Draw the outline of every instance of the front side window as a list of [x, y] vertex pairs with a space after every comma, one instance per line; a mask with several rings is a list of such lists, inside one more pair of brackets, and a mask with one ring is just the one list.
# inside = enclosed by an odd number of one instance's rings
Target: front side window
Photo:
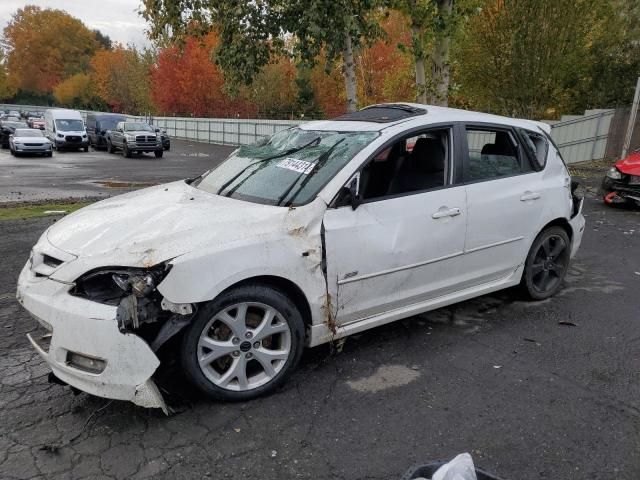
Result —
[[334, 177], [353, 157], [378, 136], [378, 132], [343, 132], [304, 130], [300, 128], [293, 128], [276, 133], [267, 141], [248, 146], [241, 146], [226, 160], [216, 168], [204, 174], [202, 178], [192, 185], [208, 192], [239, 199], [272, 205], [295, 206], [310, 202], [330, 179]]
[[427, 131], [397, 140], [373, 157], [361, 171], [359, 192], [362, 200], [372, 200], [386, 197], [439, 188], [445, 186], [450, 155], [449, 129]]
[[84, 130], [84, 123], [82, 120], [74, 119], [56, 119], [55, 122], [56, 129], [60, 131], [80, 131]]
[[467, 181], [477, 181], [515, 175], [523, 173], [518, 151], [518, 146], [511, 132], [507, 130], [478, 129], [468, 128], [466, 133], [469, 156], [468, 160]]

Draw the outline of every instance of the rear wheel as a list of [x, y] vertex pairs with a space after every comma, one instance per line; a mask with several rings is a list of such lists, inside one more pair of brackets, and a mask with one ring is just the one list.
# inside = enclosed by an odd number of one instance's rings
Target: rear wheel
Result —
[[560, 290], [569, 265], [571, 243], [566, 231], [560, 227], [550, 227], [541, 232], [535, 240], [527, 257], [522, 282], [522, 286], [529, 297], [535, 300], [541, 300], [551, 297]]
[[248, 400], [270, 392], [283, 383], [299, 362], [304, 344], [304, 324], [300, 313], [294, 303], [279, 290], [256, 284], [229, 290], [204, 306], [196, 315], [183, 338], [181, 353], [183, 367], [190, 381], [209, 397], [224, 400]]

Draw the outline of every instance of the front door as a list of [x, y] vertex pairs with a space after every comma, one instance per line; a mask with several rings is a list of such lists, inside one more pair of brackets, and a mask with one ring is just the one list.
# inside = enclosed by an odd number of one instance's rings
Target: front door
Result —
[[414, 304], [455, 291], [460, 276], [464, 274], [462, 259], [467, 219], [465, 189], [463, 185], [451, 185], [452, 171], [452, 142], [450, 130], [429, 130], [396, 140], [381, 149], [360, 171], [359, 192], [363, 202], [355, 210], [349, 205], [328, 209], [324, 218], [324, 227], [327, 273], [330, 293], [337, 296], [335, 317], [337, 323], [343, 325], [384, 312]]

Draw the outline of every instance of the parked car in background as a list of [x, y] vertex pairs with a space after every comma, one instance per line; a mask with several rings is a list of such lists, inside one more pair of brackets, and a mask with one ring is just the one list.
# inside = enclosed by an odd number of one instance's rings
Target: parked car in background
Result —
[[126, 116], [117, 114], [88, 113], [86, 119], [86, 128], [89, 140], [89, 145], [97, 149], [106, 149], [107, 147], [106, 135], [108, 130], [115, 130], [118, 123], [126, 121]]
[[170, 150], [171, 142], [170, 143], [170, 138], [166, 131], [165, 130], [161, 130], [160, 132], [163, 148], [166, 151]]
[[45, 122], [43, 117], [31, 116], [27, 118], [27, 125], [31, 128], [37, 128], [43, 130], [45, 126]]
[[19, 155], [38, 154], [50, 157], [52, 156], [52, 144], [49, 139], [46, 138], [41, 130], [31, 128], [25, 129], [17, 128], [9, 138], [11, 154], [17, 156]]
[[1, 121], [0, 122], [0, 144], [1, 148], [9, 148], [10, 145], [9, 138], [14, 132], [17, 128], [28, 128], [25, 122], [15, 121], [6, 119]]
[[627, 204], [640, 206], [640, 148], [624, 158], [618, 161], [614, 166], [610, 168], [602, 182], [603, 198], [605, 202], [610, 205], [616, 205]]
[[18, 118], [16, 119], [20, 119], [21, 117], [21, 113], [18, 111], [14, 110], [10, 110], [8, 113], [8, 116]]
[[114, 153], [117, 149], [121, 150], [124, 156], [130, 158], [133, 153], [146, 153], [153, 152], [156, 158], [161, 158], [163, 155], [163, 146], [159, 129], [155, 129], [149, 124], [142, 122], [118, 122], [114, 130], [108, 130], [106, 134], [107, 146], [108, 153]]
[[52, 143], [55, 149], [83, 149], [86, 153], [89, 148], [89, 143], [83, 118], [79, 111], [66, 109], [50, 109], [45, 112], [45, 135]]
[[11, 115], [7, 115], [5, 118], [5, 120], [13, 122], [22, 122], [22, 119], [18, 116]]
[[[300, 359], [303, 349], [480, 295], [518, 285], [531, 299], [544, 300], [558, 292], [581, 241], [585, 225], [581, 199], [574, 195], [570, 175], [549, 135], [549, 126], [538, 122], [418, 104], [381, 104], [327, 121], [311, 122], [277, 133], [265, 142], [238, 148], [220, 165], [196, 178], [153, 187], [98, 202], [67, 216], [50, 226], [37, 242], [18, 280], [17, 299], [45, 329], [44, 336], [28, 335], [33, 346], [60, 380], [94, 395], [131, 401], [147, 407], [164, 407], [162, 396], [152, 377], [161, 362], [177, 360], [185, 376], [208, 397], [225, 400], [247, 400], [274, 390], [286, 380]], [[123, 136], [142, 127], [119, 125]], [[174, 349], [162, 348], [172, 336]]]

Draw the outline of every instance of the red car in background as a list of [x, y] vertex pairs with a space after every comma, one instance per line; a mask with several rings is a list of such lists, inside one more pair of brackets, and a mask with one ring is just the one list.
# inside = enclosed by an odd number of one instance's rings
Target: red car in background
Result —
[[640, 149], [638, 149], [624, 159], [620, 160], [607, 172], [602, 184], [603, 196], [605, 203], [612, 205], [623, 204], [634, 204], [640, 207]]
[[43, 118], [32, 118], [30, 124], [31, 128], [43, 130], [45, 129], [45, 122]]

